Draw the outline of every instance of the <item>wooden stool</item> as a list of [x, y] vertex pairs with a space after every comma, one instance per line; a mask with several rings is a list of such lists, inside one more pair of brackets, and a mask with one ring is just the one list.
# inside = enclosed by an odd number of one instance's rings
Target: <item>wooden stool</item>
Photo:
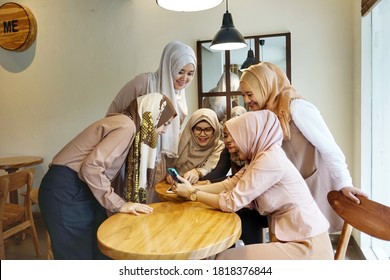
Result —
[[[47, 258], [48, 260], [52, 260], [54, 259], [52, 251], [50, 237], [46, 229], [45, 231], [46, 235], [47, 253]], [[38, 199], [38, 189], [36, 188], [34, 189], [32, 189], [30, 193], [30, 198], [33, 204], [38, 204], [39, 206]]]

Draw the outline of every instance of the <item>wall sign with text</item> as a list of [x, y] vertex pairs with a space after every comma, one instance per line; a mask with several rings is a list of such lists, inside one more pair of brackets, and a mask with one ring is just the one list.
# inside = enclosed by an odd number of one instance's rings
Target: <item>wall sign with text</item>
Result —
[[13, 2], [9, 2], [0, 6], [0, 46], [4, 49], [11, 51], [21, 52], [29, 48], [34, 42], [36, 38], [37, 30], [37, 24], [34, 16], [30, 10], [26, 7], [22, 5]]

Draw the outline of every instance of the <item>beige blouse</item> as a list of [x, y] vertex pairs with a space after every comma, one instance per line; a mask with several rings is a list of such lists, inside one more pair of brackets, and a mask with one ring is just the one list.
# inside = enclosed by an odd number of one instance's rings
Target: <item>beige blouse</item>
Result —
[[121, 168], [124, 164], [130, 147], [134, 139], [136, 132], [135, 124], [128, 116], [121, 114], [117, 114], [102, 119], [90, 125], [67, 144], [53, 159], [50, 164], [66, 166], [75, 171], [81, 180], [85, 182], [90, 188], [92, 192], [101, 205], [111, 212], [115, 212], [126, 203], [114, 190], [111, 186], [111, 182], [119, 172]]

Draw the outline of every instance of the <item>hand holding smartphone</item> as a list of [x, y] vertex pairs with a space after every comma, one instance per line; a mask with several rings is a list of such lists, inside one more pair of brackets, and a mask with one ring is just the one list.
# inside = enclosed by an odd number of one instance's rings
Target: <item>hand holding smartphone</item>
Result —
[[179, 175], [175, 168], [168, 168], [167, 170], [169, 175], [177, 182], [181, 183], [181, 181], [176, 177]]
[[[170, 176], [171, 176], [174, 181], [181, 183], [179, 179], [177, 178], [178, 174], [178, 173], [175, 168], [168, 168], [167, 171]], [[169, 193], [174, 194], [173, 189], [172, 191], [172, 186], [165, 192]]]

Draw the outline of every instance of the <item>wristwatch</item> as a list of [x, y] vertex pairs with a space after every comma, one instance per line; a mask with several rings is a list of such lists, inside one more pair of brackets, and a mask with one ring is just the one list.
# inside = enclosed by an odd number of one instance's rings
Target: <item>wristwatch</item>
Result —
[[191, 201], [196, 201], [197, 199], [197, 195], [196, 194], [199, 190], [200, 189], [195, 189], [190, 195], [189, 197]]

